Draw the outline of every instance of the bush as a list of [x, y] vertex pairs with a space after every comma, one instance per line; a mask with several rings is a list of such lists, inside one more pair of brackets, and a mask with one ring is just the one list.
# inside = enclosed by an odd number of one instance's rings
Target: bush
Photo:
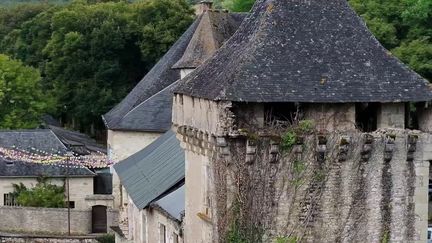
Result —
[[115, 236], [112, 234], [106, 234], [102, 236], [96, 238], [97, 241], [103, 243], [115, 243]]
[[62, 187], [50, 184], [44, 179], [40, 179], [37, 185], [33, 188], [29, 189], [25, 187], [22, 183], [18, 185], [13, 183], [15, 190], [13, 194], [17, 196], [17, 201], [20, 206], [29, 207], [34, 207], [57, 208], [61, 208], [65, 207], [65, 202], [64, 187]]

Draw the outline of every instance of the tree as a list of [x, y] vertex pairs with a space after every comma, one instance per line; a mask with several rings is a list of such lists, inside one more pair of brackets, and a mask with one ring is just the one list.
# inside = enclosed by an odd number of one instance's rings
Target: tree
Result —
[[193, 20], [193, 12], [189, 5], [183, 0], [150, 0], [131, 4], [126, 1], [99, 1], [95, 4], [91, 4], [86, 0], [76, 0], [69, 5], [53, 6], [20, 25], [20, 28], [9, 32], [2, 41], [2, 50], [29, 65], [39, 68], [43, 77], [42, 82], [43, 88], [56, 99], [56, 116], [74, 128], [89, 132], [94, 125], [103, 127], [100, 116], [108, 111], [125, 96], [154, 64], [168, 49], [187, 28]]
[[249, 12], [255, 2], [255, 0], [225, 0], [222, 2], [222, 6], [225, 8], [230, 10], [234, 12]]
[[47, 180], [43, 178], [39, 178], [38, 182], [34, 188], [29, 189], [25, 187], [22, 183], [18, 184], [12, 184], [15, 190], [12, 194], [17, 197], [17, 202], [20, 206], [29, 207], [34, 207], [57, 208], [61, 208], [65, 207], [65, 192], [64, 187], [50, 184]]
[[0, 55], [0, 128], [5, 129], [32, 128], [38, 125], [42, 115], [50, 110], [50, 99], [43, 94], [40, 84], [41, 77], [38, 71], [34, 68], [23, 65], [22, 62], [10, 59], [7, 55]]

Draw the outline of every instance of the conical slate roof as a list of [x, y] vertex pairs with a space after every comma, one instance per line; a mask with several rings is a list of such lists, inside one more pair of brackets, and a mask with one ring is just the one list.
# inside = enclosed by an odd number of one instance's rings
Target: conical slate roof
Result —
[[244, 21], [232, 38], [207, 62], [182, 80], [174, 92], [208, 99], [250, 102], [318, 102], [327, 103], [350, 102], [379, 102], [424, 101], [432, 100], [432, 93], [428, 82], [399, 61], [375, 39], [359, 16], [351, 9], [346, 0], [257, 0], [251, 13]]

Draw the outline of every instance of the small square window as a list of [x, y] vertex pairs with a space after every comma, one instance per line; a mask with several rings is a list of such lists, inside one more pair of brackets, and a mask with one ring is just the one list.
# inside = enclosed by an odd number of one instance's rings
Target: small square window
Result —
[[[69, 208], [75, 208], [75, 202], [73, 201], [69, 201]], [[66, 201], [66, 205], [67, 207], [67, 203]]]

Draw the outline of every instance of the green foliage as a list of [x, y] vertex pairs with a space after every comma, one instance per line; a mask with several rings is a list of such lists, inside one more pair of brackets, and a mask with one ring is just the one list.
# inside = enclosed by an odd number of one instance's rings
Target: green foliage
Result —
[[299, 242], [299, 239], [296, 237], [292, 237], [292, 236], [290, 237], [277, 237], [275, 241], [275, 243], [295, 243]]
[[52, 103], [47, 95], [43, 94], [40, 82], [41, 78], [39, 72], [35, 69], [31, 67], [25, 66], [22, 62], [10, 59], [8, 56], [0, 54], [0, 128], [5, 129], [28, 128], [32, 128], [38, 125], [41, 115], [50, 110]]
[[225, 8], [230, 10], [234, 12], [246, 12], [250, 11], [251, 8], [255, 2], [255, 0], [225, 0], [222, 2], [222, 6]]
[[37, 185], [33, 188], [29, 189], [22, 184], [13, 184], [14, 190], [13, 194], [17, 196], [17, 201], [19, 205], [26, 207], [37, 207], [56, 208], [60, 208], [65, 207], [64, 187], [62, 187], [50, 184], [45, 180], [40, 180]]
[[299, 120], [298, 129], [303, 133], [308, 133], [314, 130], [315, 128], [315, 121], [313, 120], [301, 120], [300, 122]]
[[381, 241], [381, 243], [389, 243], [390, 241], [389, 232], [387, 231], [386, 230], [382, 236]]
[[291, 149], [298, 141], [299, 139], [299, 135], [306, 134], [312, 132], [315, 128], [315, 122], [312, 120], [302, 120], [297, 123], [299, 124], [293, 124], [288, 130], [288, 131], [283, 134], [281, 138], [281, 145], [282, 151], [287, 151]]
[[388, 0], [384, 1], [372, 0], [350, 0], [351, 5], [365, 20], [369, 28], [382, 44], [394, 54], [398, 58], [424, 77], [432, 81], [432, 29], [430, 24], [432, 21], [432, 1], [426, 0]]
[[[91, 125], [103, 126], [100, 116], [108, 111], [122, 99], [189, 26], [193, 19], [193, 11], [185, 0], [149, 0], [130, 4], [126, 1], [103, 1], [77, 0], [65, 5], [48, 5], [44, 4], [19, 7], [8, 10], [11, 16], [24, 12], [16, 23], [4, 22], [4, 27], [0, 26], [0, 35], [4, 35], [0, 42], [0, 50], [27, 64], [40, 69], [43, 88], [56, 102], [54, 115], [70, 125], [75, 124], [74, 128], [89, 132]], [[0, 11], [0, 21], [2, 16]]]
[[297, 140], [297, 135], [293, 130], [289, 130], [282, 136], [281, 145], [282, 151], [286, 151], [292, 148], [295, 144]]
[[300, 174], [305, 171], [306, 167], [305, 163], [304, 161], [296, 160], [295, 162], [294, 160], [293, 167], [294, 171], [296, 174]]
[[112, 234], [106, 234], [102, 236], [96, 238], [97, 241], [103, 243], [115, 243], [115, 236]]

